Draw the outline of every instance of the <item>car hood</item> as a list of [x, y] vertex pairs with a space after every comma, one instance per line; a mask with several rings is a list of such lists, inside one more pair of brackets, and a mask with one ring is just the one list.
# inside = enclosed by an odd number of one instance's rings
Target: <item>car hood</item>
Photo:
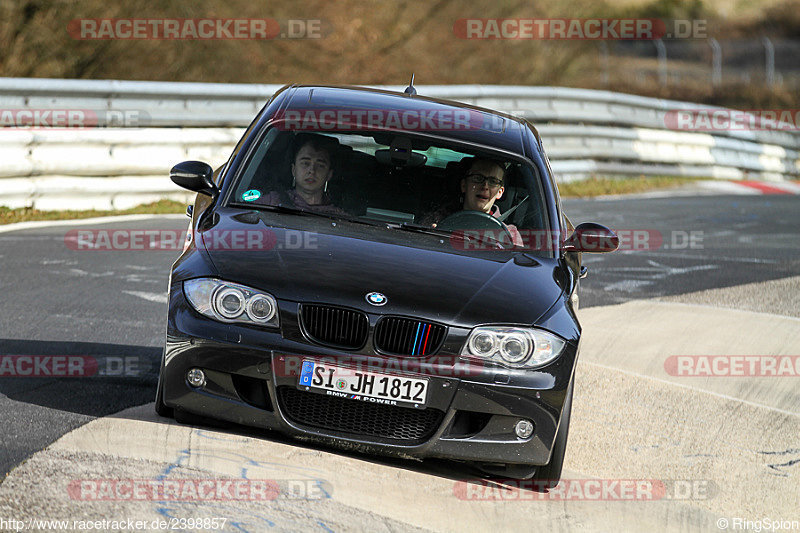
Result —
[[[258, 230], [268, 232], [274, 244], [267, 249], [230, 250], [215, 246], [209, 231], [232, 230], [253, 230], [253, 225], [242, 225], [229, 218], [203, 234], [200, 240], [221, 278], [264, 290], [283, 300], [334, 304], [361, 309], [369, 313], [406, 315], [467, 327], [482, 323], [508, 323], [531, 324], [553, 305], [563, 291], [556, 281], [557, 261], [552, 259], [525, 261], [526, 265], [516, 264], [512, 252], [487, 252], [457, 253], [447, 240], [428, 235], [342, 222], [334, 223], [323, 219], [303, 220], [302, 229], [258, 224]], [[388, 300], [384, 306], [373, 306], [366, 301], [366, 295], [374, 291], [384, 294]]]

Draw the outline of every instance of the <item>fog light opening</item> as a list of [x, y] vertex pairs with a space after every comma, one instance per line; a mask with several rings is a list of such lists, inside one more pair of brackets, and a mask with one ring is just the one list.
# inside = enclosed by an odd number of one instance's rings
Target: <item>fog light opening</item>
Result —
[[521, 439], [527, 439], [532, 435], [534, 427], [532, 421], [525, 419], [521, 419], [516, 423], [515, 428], [515, 432], [517, 436]]
[[189, 384], [193, 387], [197, 388], [202, 387], [206, 384], [206, 380], [205, 375], [203, 371], [197, 368], [191, 368], [187, 373], [187, 380]]

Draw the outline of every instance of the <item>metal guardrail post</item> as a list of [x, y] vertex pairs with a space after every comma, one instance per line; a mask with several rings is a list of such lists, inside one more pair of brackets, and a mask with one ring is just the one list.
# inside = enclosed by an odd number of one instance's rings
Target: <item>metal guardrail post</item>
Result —
[[609, 51], [607, 43], [604, 41], [599, 41], [600, 51], [600, 55], [601, 63], [603, 71], [602, 78], [603, 84], [606, 88], [609, 84], [609, 67], [610, 63], [609, 58]]
[[712, 51], [712, 86], [719, 86], [721, 83], [721, 66], [722, 62], [721, 51], [721, 47], [718, 41], [712, 37], [708, 41]]
[[762, 42], [765, 48], [765, 70], [766, 82], [769, 87], [774, 87], [775, 83], [775, 51], [774, 46], [770, 39], [766, 36], [762, 38]]
[[659, 67], [659, 78], [661, 86], [666, 86], [668, 82], [667, 51], [662, 39], [656, 39], [654, 43], [657, 52]]

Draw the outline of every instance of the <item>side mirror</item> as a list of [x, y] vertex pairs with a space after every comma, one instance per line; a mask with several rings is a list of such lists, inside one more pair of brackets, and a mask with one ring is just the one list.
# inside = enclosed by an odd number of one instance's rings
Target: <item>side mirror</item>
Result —
[[215, 199], [220, 191], [212, 181], [213, 171], [212, 167], [206, 163], [198, 161], [185, 161], [174, 166], [170, 171], [170, 179], [176, 184], [183, 188], [196, 192], [208, 195]]
[[576, 227], [574, 233], [567, 238], [564, 245], [564, 252], [579, 252], [602, 253], [615, 251], [619, 245], [619, 239], [615, 232], [606, 227], [596, 223], [582, 223]]

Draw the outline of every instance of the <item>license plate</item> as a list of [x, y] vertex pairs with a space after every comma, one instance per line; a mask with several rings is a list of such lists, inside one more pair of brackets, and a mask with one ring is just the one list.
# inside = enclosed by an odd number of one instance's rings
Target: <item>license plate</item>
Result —
[[371, 403], [414, 408], [424, 408], [427, 398], [428, 380], [351, 369], [304, 359], [297, 387], [302, 390]]

